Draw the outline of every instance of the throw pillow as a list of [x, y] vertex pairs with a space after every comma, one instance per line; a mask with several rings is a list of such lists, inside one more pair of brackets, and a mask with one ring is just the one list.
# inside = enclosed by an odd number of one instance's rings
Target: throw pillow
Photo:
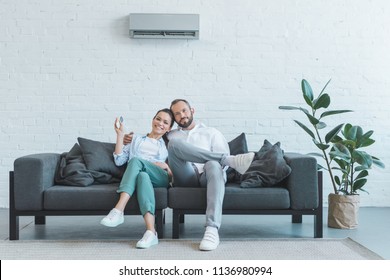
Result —
[[[248, 152], [246, 137], [245, 133], [241, 133], [241, 134], [229, 142], [228, 143], [231, 155], [243, 154]], [[227, 182], [240, 182], [240, 178], [241, 174], [236, 171], [232, 168], [229, 167], [227, 171], [226, 170], [227, 176]]]
[[280, 141], [273, 145], [266, 139], [261, 149], [256, 153], [253, 161], [249, 168], [241, 177], [241, 187], [245, 188], [254, 187], [269, 187], [275, 185], [280, 182], [288, 176], [291, 172], [291, 168], [284, 159], [284, 155], [283, 151], [280, 147]]
[[81, 150], [77, 142], [68, 153], [64, 153], [60, 156], [60, 160], [59, 165], [56, 171], [55, 178], [55, 184], [74, 186], [83, 186], [83, 187], [91, 185], [94, 181], [93, 177], [87, 169], [83, 158]]
[[88, 170], [102, 172], [110, 174], [114, 177], [121, 179], [126, 167], [125, 165], [120, 167], [116, 166], [113, 158], [113, 154], [115, 147], [115, 143], [108, 143], [96, 141], [79, 137], [78, 141], [80, 145], [86, 165]]
[[[259, 151], [255, 154], [255, 158], [253, 159], [256, 159], [256, 157], [260, 158], [266, 154], [266, 153], [272, 149], [273, 145], [269, 141], [265, 139], [263, 145]], [[278, 143], [274, 144], [280, 147], [280, 142], [276, 142]]]

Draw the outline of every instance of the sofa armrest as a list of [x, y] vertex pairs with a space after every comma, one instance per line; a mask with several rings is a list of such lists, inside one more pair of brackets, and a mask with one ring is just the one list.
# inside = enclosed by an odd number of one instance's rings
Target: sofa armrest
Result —
[[297, 153], [285, 153], [284, 157], [286, 161], [292, 169], [291, 173], [286, 180], [287, 185], [286, 186], [290, 193], [291, 207], [293, 209], [299, 210], [306, 209], [315, 209], [319, 207], [319, 195], [318, 186], [317, 165], [317, 161], [314, 157]]
[[60, 159], [60, 154], [54, 153], [46, 153], [42, 154], [34, 154], [25, 156], [18, 158], [14, 161], [14, 188], [15, 210], [41, 210], [43, 207], [43, 192], [48, 188], [54, 185], [55, 172]]

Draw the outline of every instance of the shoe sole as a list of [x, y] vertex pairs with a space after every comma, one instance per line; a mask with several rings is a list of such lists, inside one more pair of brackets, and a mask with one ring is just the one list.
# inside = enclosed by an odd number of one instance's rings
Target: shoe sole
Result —
[[102, 221], [101, 220], [100, 224], [105, 226], [108, 227], [113, 227], [111, 228], [116, 227], [122, 224], [123, 224], [124, 220], [120, 221], [119, 223], [115, 224], [108, 224]]
[[217, 248], [219, 244], [217, 246], [213, 247], [201, 247], [200, 245], [199, 250], [202, 251], [212, 251], [216, 249], [217, 249]]
[[141, 249], [147, 249], [153, 246], [158, 244], [158, 239], [157, 242], [154, 242], [148, 246], [140, 245], [139, 246], [137, 243], [136, 248]]

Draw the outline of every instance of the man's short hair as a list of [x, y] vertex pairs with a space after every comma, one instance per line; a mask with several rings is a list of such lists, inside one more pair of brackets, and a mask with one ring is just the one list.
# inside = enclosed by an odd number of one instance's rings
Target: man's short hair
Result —
[[176, 99], [172, 101], [170, 107], [171, 110], [172, 106], [179, 102], [183, 102], [187, 104], [190, 109], [191, 107], [188, 101], [184, 99]]

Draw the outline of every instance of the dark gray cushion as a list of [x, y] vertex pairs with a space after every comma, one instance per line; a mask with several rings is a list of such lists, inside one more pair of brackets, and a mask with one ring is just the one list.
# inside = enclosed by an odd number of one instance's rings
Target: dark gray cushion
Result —
[[116, 166], [113, 158], [113, 154], [115, 147], [115, 143], [108, 143], [96, 141], [79, 137], [78, 139], [83, 155], [84, 160], [88, 169], [92, 171], [104, 172], [111, 175], [116, 178], [122, 178], [124, 172], [126, 167], [125, 165], [120, 167]]
[[[94, 184], [86, 188], [85, 187], [69, 186], [63, 186], [55, 185], [44, 192], [44, 210], [104, 210], [108, 212], [117, 202], [119, 198], [119, 194], [116, 192], [119, 185], [117, 182], [112, 184]], [[156, 209], [165, 209], [168, 204], [168, 199], [167, 195], [168, 191], [166, 188], [154, 188], [154, 192], [156, 205], [155, 204]], [[127, 204], [125, 210], [135, 210], [139, 211], [139, 207], [137, 195], [133, 195]]]
[[61, 154], [59, 165], [55, 175], [55, 183], [60, 185], [81, 186], [86, 186], [91, 185], [94, 181], [92, 174], [88, 171], [83, 158], [82, 152], [79, 145], [76, 143], [69, 152]]
[[241, 177], [241, 187], [245, 188], [252, 187], [269, 187], [274, 185], [280, 182], [288, 176], [291, 172], [291, 168], [286, 162], [284, 158], [284, 154], [280, 146], [280, 141], [273, 145], [266, 139], [261, 149], [256, 153], [252, 163], [249, 168]]
[[76, 143], [69, 152], [65, 153], [61, 155], [58, 167], [56, 171], [55, 178], [55, 183], [59, 185], [74, 186], [81, 186], [85, 187], [90, 185], [94, 183], [97, 184], [106, 184], [120, 181], [118, 180], [120, 179], [115, 177], [111, 174], [99, 171], [89, 170], [86, 165], [84, 160], [82, 151], [78, 143]]
[[[243, 154], [248, 152], [246, 137], [245, 133], [241, 133], [241, 134], [229, 142], [228, 143], [231, 155]], [[227, 182], [240, 182], [240, 180], [241, 174], [232, 168], [229, 167], [226, 173], [227, 173]]]
[[[239, 184], [233, 183], [228, 183], [225, 188], [225, 193], [223, 203], [223, 210], [239, 210], [274, 209], [288, 209], [290, 206], [290, 201], [289, 192], [285, 187], [277, 186], [270, 188], [241, 188]], [[177, 188], [173, 187], [168, 190], [169, 194], [168, 196], [169, 202], [168, 207], [175, 209], [206, 209], [207, 201], [207, 188], [188, 188], [190, 187]]]

